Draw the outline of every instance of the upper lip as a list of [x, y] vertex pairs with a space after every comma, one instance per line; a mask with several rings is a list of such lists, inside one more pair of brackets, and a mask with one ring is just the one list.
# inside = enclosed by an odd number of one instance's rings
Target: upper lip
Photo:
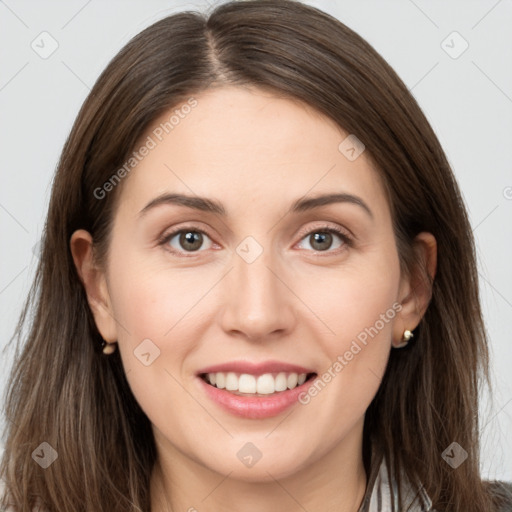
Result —
[[209, 373], [224, 372], [231, 372], [243, 374], [260, 375], [267, 373], [278, 373], [280, 372], [301, 374], [316, 373], [312, 370], [298, 365], [272, 360], [261, 362], [239, 361], [232, 361], [206, 367], [197, 372], [198, 375]]

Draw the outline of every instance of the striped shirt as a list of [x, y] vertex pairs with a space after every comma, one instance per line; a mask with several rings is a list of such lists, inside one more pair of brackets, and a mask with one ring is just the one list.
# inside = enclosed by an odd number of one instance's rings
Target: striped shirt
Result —
[[[370, 473], [365, 494], [360, 508], [357, 512], [391, 512], [394, 510], [397, 512], [401, 510], [398, 505], [398, 486], [394, 478], [390, 478], [387, 470], [385, 458], [381, 456], [381, 462], [371, 465]], [[404, 508], [410, 512], [437, 512], [432, 507], [432, 503], [424, 488], [420, 488], [416, 493], [406, 476], [403, 473], [401, 484]]]

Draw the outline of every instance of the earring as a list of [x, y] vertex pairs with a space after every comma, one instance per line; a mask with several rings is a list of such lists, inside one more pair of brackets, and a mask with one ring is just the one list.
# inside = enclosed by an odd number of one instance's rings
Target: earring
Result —
[[401, 348], [405, 347], [414, 336], [414, 334], [409, 330], [405, 330], [402, 337], [401, 341], [402, 342], [397, 345], [393, 345], [393, 348]]
[[102, 350], [103, 354], [108, 355], [112, 354], [116, 350], [116, 346], [115, 342], [109, 343], [104, 340], [103, 339], [102, 346]]

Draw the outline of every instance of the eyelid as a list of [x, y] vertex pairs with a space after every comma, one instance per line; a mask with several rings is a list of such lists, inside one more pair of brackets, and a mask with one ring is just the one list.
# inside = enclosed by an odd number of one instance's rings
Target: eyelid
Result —
[[[191, 231], [200, 233], [209, 237], [213, 244], [217, 244], [214, 241], [212, 236], [207, 229], [197, 226], [192, 223], [188, 223], [181, 227], [176, 227], [168, 231], [164, 231], [162, 235], [158, 237], [158, 242], [157, 240], [159, 246], [168, 245], [168, 242], [177, 235], [183, 232]], [[185, 251], [177, 251], [171, 248], [166, 248], [166, 250], [176, 255], [180, 256], [189, 257], [193, 256], [198, 253], [205, 252], [204, 250], [187, 252]]]
[[301, 240], [306, 236], [315, 232], [320, 232], [323, 230], [327, 231], [332, 229], [335, 232], [351, 240], [356, 238], [351, 231], [339, 225], [325, 221], [318, 221], [318, 223], [313, 225], [306, 228], [302, 228], [297, 235]]
[[338, 225], [332, 225], [328, 224], [324, 221], [318, 225], [302, 229], [299, 233], [299, 243], [307, 237], [307, 236], [317, 232], [324, 232], [333, 233], [341, 239], [343, 243], [341, 247], [333, 250], [329, 249], [324, 251], [305, 251], [308, 252], [313, 252], [314, 256], [324, 257], [337, 255], [346, 250], [346, 246], [351, 247], [355, 238], [352, 234], [351, 231]]

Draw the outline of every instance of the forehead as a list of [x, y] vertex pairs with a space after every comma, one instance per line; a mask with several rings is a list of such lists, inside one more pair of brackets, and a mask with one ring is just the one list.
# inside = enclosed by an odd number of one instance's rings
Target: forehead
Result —
[[278, 206], [308, 194], [340, 191], [362, 195], [377, 207], [386, 207], [383, 190], [378, 173], [364, 151], [357, 159], [348, 159], [343, 147], [349, 135], [331, 119], [305, 104], [296, 100], [277, 96], [263, 89], [228, 86], [208, 90], [194, 97], [195, 105], [191, 108], [186, 101], [175, 106], [155, 121], [140, 140], [140, 146], [150, 140], [151, 149], [137, 164], [123, 185], [122, 196], [136, 207], [160, 194], [170, 191], [211, 197], [226, 202], [227, 210], [240, 206], [247, 210], [248, 205], [257, 204], [258, 198], [265, 198], [266, 208], [272, 201]]

